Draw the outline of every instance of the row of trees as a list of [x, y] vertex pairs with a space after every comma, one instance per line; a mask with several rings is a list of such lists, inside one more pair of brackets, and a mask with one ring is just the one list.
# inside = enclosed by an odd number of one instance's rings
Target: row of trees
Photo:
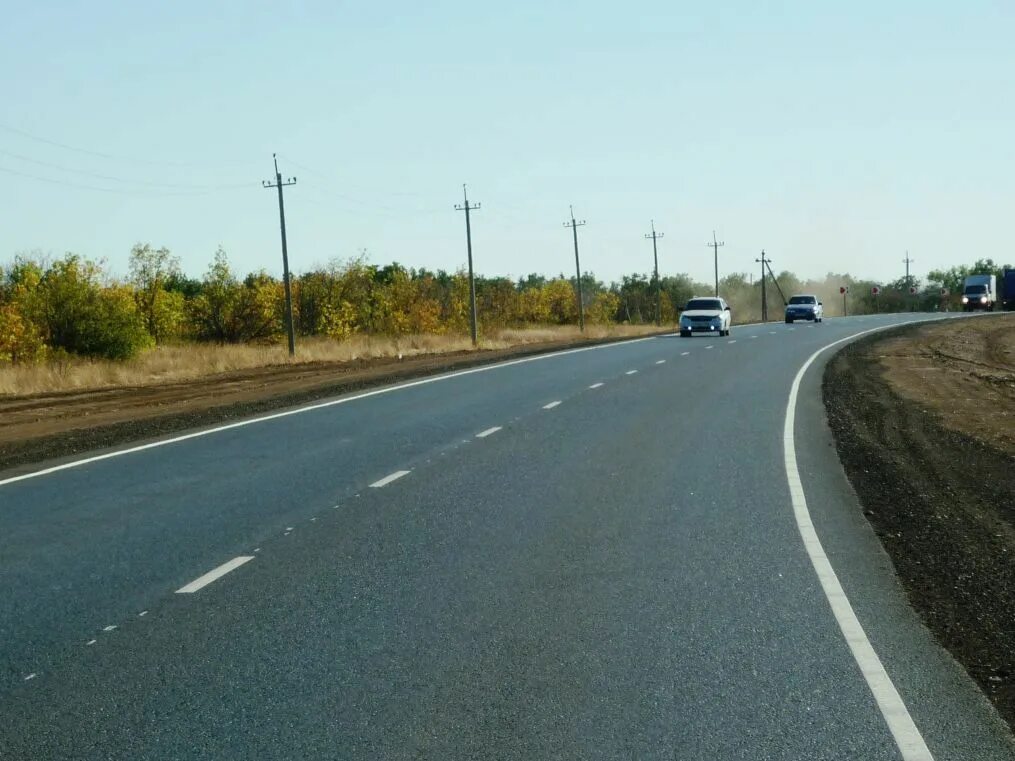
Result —
[[[22, 256], [0, 271], [0, 362], [31, 362], [64, 354], [125, 360], [156, 344], [183, 341], [230, 343], [276, 341], [285, 332], [283, 283], [262, 270], [239, 277], [220, 248], [202, 279], [189, 278], [181, 271], [178, 259], [167, 249], [138, 244], [130, 253], [128, 279], [112, 279], [98, 263], [70, 254], [56, 260]], [[356, 333], [393, 335], [467, 333], [469, 317], [469, 287], [466, 273], [409, 269], [396, 264], [377, 266], [361, 257], [332, 263], [292, 278], [294, 323], [297, 334], [342, 340]], [[477, 303], [482, 328], [575, 324], [578, 320], [575, 278], [532, 275], [517, 280], [477, 277]], [[630, 274], [607, 286], [586, 272], [581, 283], [589, 323], [675, 322], [680, 306], [693, 296], [712, 293], [711, 285], [695, 282], [685, 274], [660, 278], [657, 316], [656, 282], [643, 274]], [[850, 287], [849, 313], [944, 308], [937, 291], [943, 286], [957, 293], [966, 274], [1001, 270], [991, 260], [982, 260], [970, 266], [933, 273], [917, 298], [910, 296], [905, 281], [885, 285], [877, 303], [869, 293], [874, 283], [832, 273], [819, 281], [802, 281], [787, 271], [775, 278], [782, 293], [815, 292], [825, 301], [827, 315], [841, 312], [840, 286]], [[761, 284], [746, 274], [734, 273], [720, 281], [720, 292], [730, 303], [739, 322], [761, 319]], [[782, 305], [774, 282], [769, 281], [770, 307]]]

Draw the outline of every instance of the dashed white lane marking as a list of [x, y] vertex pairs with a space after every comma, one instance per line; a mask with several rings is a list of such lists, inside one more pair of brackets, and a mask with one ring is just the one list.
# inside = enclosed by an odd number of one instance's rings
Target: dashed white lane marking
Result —
[[97, 641], [96, 639], [92, 639], [87, 642], [86, 641], [86, 646], [91, 646], [97, 643]]
[[657, 361], [654, 363], [657, 365], [659, 365], [663, 364], [667, 361], [664, 359], [662, 359]]
[[43, 476], [92, 463], [198, 438], [229, 430], [336, 406], [380, 395], [475, 374], [488, 372], [499, 369], [579, 353], [619, 347], [657, 339], [656, 335], [644, 338], [633, 339], [594, 346], [570, 349], [452, 372], [373, 390], [354, 395], [227, 424], [137, 446], [131, 447], [73, 461], [0, 480], [0, 486]]
[[819, 355], [833, 346], [883, 328], [876, 328], [863, 331], [833, 342], [814, 352], [799, 370], [792, 384], [787, 405], [784, 426], [784, 462], [795, 519], [805, 547], [836, 620], [851, 652], [895, 740], [904, 761], [933, 761], [933, 757], [857, 617], [822, 546], [811, 519], [797, 463], [794, 436], [795, 414], [800, 384], [805, 373]]
[[144, 610], [138, 613], [139, 618], [140, 617], [143, 617], [147, 615], [148, 614], [148, 610]]
[[33, 672], [24, 677], [24, 681], [29, 681], [36, 678], [38, 676], [37, 673]]
[[476, 438], [484, 438], [489, 436], [503, 429], [499, 426], [495, 426], [476, 434]]
[[749, 337], [752, 339], [757, 339], [758, 337], [757, 335], [753, 335]]
[[595, 389], [603, 386], [605, 384], [601, 382], [598, 382], [593, 384], [588, 387], [590, 389]]
[[681, 356], [686, 356], [690, 354], [689, 350], [681, 353]]
[[196, 592], [237, 568], [254, 559], [253, 556], [238, 556], [194, 580], [176, 591], [177, 594], [190, 594]]
[[625, 373], [627, 375], [632, 375], [637, 373], [639, 371], [635, 370], [630, 370]]
[[774, 334], [773, 335], [777, 333], [777, 331], [770, 331], [770, 334]]
[[110, 632], [115, 630], [118, 628], [117, 625], [108, 625], [104, 627], [103, 627], [102, 631], [106, 632]]
[[733, 344], [737, 342], [737, 340], [735, 339], [727, 341], [729, 344]]
[[288, 532], [289, 532], [293, 531], [293, 527], [286, 527], [285, 531]]
[[369, 485], [372, 488], [381, 488], [402, 477], [410, 473], [408, 470], [399, 470]]
[[708, 349], [713, 349], [714, 347], [713, 345], [709, 345], [704, 348]]
[[542, 407], [542, 409], [547, 410], [552, 409], [560, 405], [562, 401], [554, 401], [547, 404]]

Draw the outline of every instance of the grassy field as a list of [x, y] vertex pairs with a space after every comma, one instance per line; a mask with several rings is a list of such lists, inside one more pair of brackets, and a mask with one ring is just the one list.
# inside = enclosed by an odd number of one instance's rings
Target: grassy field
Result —
[[[288, 358], [285, 344], [251, 345], [180, 344], [157, 347], [132, 360], [123, 362], [99, 360], [72, 359], [35, 364], [0, 367], [0, 395], [8, 397], [64, 391], [124, 387], [138, 387], [194, 380], [232, 371], [290, 364], [345, 362], [364, 359], [406, 357], [428, 354], [441, 354], [473, 350], [469, 337], [460, 335], [414, 335], [398, 337], [357, 336], [341, 342], [320, 338], [298, 340], [296, 358]], [[552, 326], [492, 331], [481, 337], [479, 350], [499, 349], [528, 344], [643, 335], [657, 331], [653, 325], [620, 326], [590, 326], [581, 334], [576, 326]]]

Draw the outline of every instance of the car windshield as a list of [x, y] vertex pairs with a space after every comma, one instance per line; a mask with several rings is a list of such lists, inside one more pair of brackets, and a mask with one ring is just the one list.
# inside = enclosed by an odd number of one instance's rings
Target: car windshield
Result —
[[792, 296], [789, 301], [789, 305], [793, 305], [808, 304], [812, 305], [816, 303], [816, 298], [812, 296]]
[[687, 304], [684, 311], [695, 310], [721, 311], [721, 305], [719, 300], [711, 299], [692, 299]]
[[965, 294], [981, 294], [986, 293], [986, 285], [970, 285], [965, 288]]

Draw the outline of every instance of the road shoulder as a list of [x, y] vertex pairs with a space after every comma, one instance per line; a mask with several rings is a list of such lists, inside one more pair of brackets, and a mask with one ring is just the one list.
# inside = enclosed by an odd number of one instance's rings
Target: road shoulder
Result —
[[1015, 479], [1011, 455], [990, 443], [945, 426], [936, 411], [896, 392], [887, 379], [879, 354], [886, 341], [912, 340], [926, 328], [906, 328], [858, 341], [837, 354], [826, 366], [822, 386], [828, 420], [839, 457], [862, 506], [863, 513], [890, 558], [908, 600], [939, 643], [965, 668], [1009, 724], [1015, 726], [1015, 618], [1015, 570], [1011, 562], [1015, 548], [1011, 521]]

